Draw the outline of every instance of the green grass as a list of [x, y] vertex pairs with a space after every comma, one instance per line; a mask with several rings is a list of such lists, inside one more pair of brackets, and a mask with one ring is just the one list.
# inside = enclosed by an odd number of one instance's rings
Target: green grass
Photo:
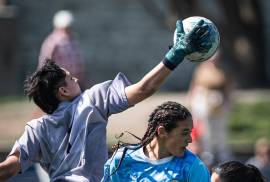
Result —
[[242, 103], [236, 103], [234, 106], [232, 111], [229, 125], [230, 129], [229, 142], [235, 150], [248, 150], [245, 147], [251, 148], [257, 139], [264, 136], [270, 139], [270, 101], [264, 102]]

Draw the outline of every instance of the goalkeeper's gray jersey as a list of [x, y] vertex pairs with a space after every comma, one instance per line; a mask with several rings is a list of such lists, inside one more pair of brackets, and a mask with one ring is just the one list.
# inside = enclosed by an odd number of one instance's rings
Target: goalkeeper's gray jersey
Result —
[[39, 162], [43, 168], [47, 171], [50, 177], [51, 181], [92, 181], [90, 182], [100, 181], [103, 175], [103, 168], [108, 156], [108, 152], [106, 142], [106, 127], [109, 115], [126, 110], [129, 106], [127, 98], [123, 89], [130, 84], [126, 77], [121, 73], [116, 76], [114, 80], [98, 84], [87, 90], [71, 102], [62, 102], [54, 113], [31, 121], [26, 124], [25, 131], [18, 141], [17, 140], [10, 154], [13, 154], [16, 150], [20, 151], [20, 156], [21, 172], [23, 172], [31, 165], [35, 162]]

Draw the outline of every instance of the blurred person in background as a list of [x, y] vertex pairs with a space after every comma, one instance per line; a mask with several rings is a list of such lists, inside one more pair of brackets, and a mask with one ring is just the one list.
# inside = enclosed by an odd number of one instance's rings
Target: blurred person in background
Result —
[[[85, 69], [86, 65], [79, 43], [73, 30], [72, 31], [72, 26], [74, 22], [74, 17], [71, 11], [67, 10], [61, 10], [56, 12], [53, 18], [53, 25], [54, 29], [47, 37], [42, 44], [38, 61], [38, 65], [37, 69], [40, 69], [43, 65], [45, 60], [55, 60], [56, 64], [70, 71], [71, 74], [78, 78], [80, 85], [83, 91], [87, 86], [86, 80]], [[44, 114], [38, 107], [32, 115], [32, 118], [37, 118]]]
[[74, 17], [71, 11], [65, 10], [61, 10], [56, 13], [53, 18], [53, 26], [54, 28], [51, 34], [49, 34], [42, 44], [40, 51], [38, 66], [38, 69], [41, 68], [44, 63], [44, 60], [49, 59], [55, 60], [58, 65], [70, 71], [70, 73], [79, 79], [80, 85], [83, 90], [86, 86], [85, 73], [85, 66], [86, 68], [85, 62], [79, 43], [73, 30], [72, 31], [72, 26], [74, 21]]
[[[52, 22], [53, 26], [53, 30], [46, 38], [42, 43], [39, 56], [37, 69], [40, 69], [44, 64], [46, 60], [55, 60], [56, 64], [70, 71], [71, 74], [78, 78], [81, 89], [83, 90], [87, 87], [85, 71], [86, 64], [79, 43], [73, 30], [74, 16], [72, 12], [68, 10], [61, 10], [56, 12], [53, 18]], [[32, 114], [31, 118], [38, 118], [45, 114], [38, 106]], [[35, 166], [39, 176], [45, 178], [46, 174], [45, 175], [43, 171], [38, 164]]]
[[256, 166], [250, 164], [246, 165], [238, 161], [229, 161], [219, 165], [218, 167], [213, 168], [213, 171], [211, 177], [211, 182], [267, 182], [264, 177]]
[[178, 20], [176, 24], [176, 41], [172, 48], [167, 52], [161, 62], [141, 78], [138, 82], [131, 84], [125, 75], [120, 73], [112, 80], [107, 80], [88, 89], [83, 92], [78, 83], [78, 79], [67, 70], [62, 67], [60, 67], [51, 60], [47, 60], [43, 66], [32, 74], [25, 82], [25, 93], [31, 99], [47, 114], [41, 117], [27, 122], [24, 133], [15, 143], [11, 151], [5, 160], [0, 163], [0, 181], [6, 180], [19, 173], [23, 173], [35, 162], [40, 163], [49, 175], [51, 181], [63, 181], [98, 182], [102, 179], [104, 165], [108, 157], [108, 153], [106, 133], [106, 127], [110, 116], [124, 111], [154, 94], [159, 89], [166, 79], [173, 71], [183, 61], [185, 56], [198, 51], [207, 51], [212, 46], [209, 42], [209, 27], [203, 20], [198, 22], [192, 30], [187, 34], [184, 31], [182, 21]]
[[228, 160], [232, 157], [230, 149], [227, 144], [228, 122], [228, 117], [230, 112], [231, 102], [230, 98], [231, 88], [231, 82], [225, 74], [223, 70], [219, 67], [220, 55], [220, 51], [217, 51], [217, 53], [207, 61], [203, 62], [197, 67], [193, 76], [190, 88], [188, 94], [188, 100], [190, 107], [194, 120], [194, 127], [193, 134], [194, 144], [191, 145], [191, 150], [196, 150], [199, 154], [203, 161], [210, 167], [215, 164]]
[[270, 182], [270, 143], [268, 139], [264, 137], [263, 137], [261, 138], [260, 138], [256, 141], [254, 150], [255, 154], [255, 155], [246, 161], [246, 164], [251, 164], [259, 168], [259, 169], [266, 178], [266, 182]]

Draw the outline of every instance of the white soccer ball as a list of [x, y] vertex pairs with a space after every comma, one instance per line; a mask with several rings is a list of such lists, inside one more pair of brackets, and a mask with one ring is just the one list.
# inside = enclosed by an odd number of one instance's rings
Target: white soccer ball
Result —
[[[183, 20], [183, 27], [184, 31], [186, 34], [190, 32], [197, 23], [202, 19], [203, 19], [205, 23], [209, 25], [210, 29], [210, 36], [208, 41], [212, 44], [211, 45], [210, 49], [206, 52], [195, 52], [186, 56], [185, 59], [190, 60], [188, 61], [202, 62], [207, 60], [214, 55], [217, 50], [219, 46], [220, 41], [220, 37], [219, 32], [214, 23], [208, 19], [203, 17], [197, 16], [192, 16], [194, 17], [190, 17]], [[174, 39], [173, 40], [175, 45], [176, 39], [176, 31], [175, 29], [174, 35]]]

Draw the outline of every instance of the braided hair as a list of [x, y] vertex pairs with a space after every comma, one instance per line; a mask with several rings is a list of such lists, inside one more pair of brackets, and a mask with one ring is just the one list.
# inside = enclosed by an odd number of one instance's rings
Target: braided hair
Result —
[[219, 176], [219, 178], [225, 182], [240, 182], [244, 180], [246, 182], [266, 182], [263, 176], [259, 170], [258, 168], [253, 165], [249, 164], [246, 165], [240, 162], [236, 161], [230, 161], [222, 164], [218, 167], [214, 169], [214, 173], [215, 171]]
[[124, 147], [123, 149], [123, 153], [117, 167], [116, 168], [110, 175], [110, 176], [114, 174], [119, 168], [120, 167], [123, 160], [128, 149], [133, 150], [138, 150], [139, 148], [147, 146], [154, 138], [158, 135], [157, 130], [159, 126], [163, 126], [165, 128], [166, 132], [170, 132], [171, 131], [175, 128], [177, 127], [177, 123], [185, 120], [192, 117], [191, 113], [189, 112], [187, 108], [177, 102], [167, 101], [156, 108], [150, 115], [148, 122], [148, 126], [146, 131], [144, 135], [141, 139], [133, 134], [129, 132], [127, 132], [136, 138], [140, 140], [140, 142], [133, 144], [127, 143], [120, 141], [115, 145], [113, 147], [114, 150], [118, 150], [120, 147]]
[[60, 102], [60, 101], [57, 97], [58, 90], [60, 86], [65, 86], [65, 80], [66, 74], [64, 70], [62, 69], [51, 60], [47, 59], [44, 65], [25, 80], [24, 85], [24, 92], [26, 96], [28, 96], [29, 100], [33, 99], [35, 103], [36, 104], [46, 113], [50, 114], [54, 112], [57, 108]]

